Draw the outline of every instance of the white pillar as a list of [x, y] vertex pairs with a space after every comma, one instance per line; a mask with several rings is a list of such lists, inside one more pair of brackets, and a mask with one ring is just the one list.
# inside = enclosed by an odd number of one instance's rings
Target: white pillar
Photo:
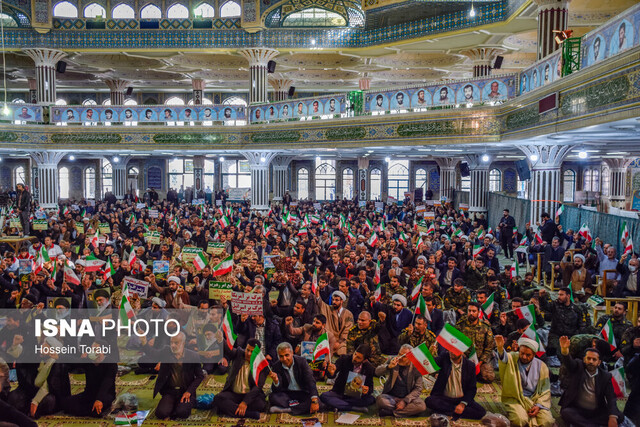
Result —
[[250, 75], [250, 82], [249, 103], [252, 104], [268, 102], [267, 93], [267, 80], [268, 78], [267, 65], [269, 61], [275, 59], [279, 53], [277, 50], [266, 48], [249, 48], [237, 52], [249, 61]]
[[58, 207], [59, 191], [58, 168], [58, 162], [68, 153], [60, 152], [35, 152], [30, 155], [38, 168], [37, 178], [38, 182], [33, 186], [37, 187], [39, 205], [46, 209], [54, 209]]
[[274, 157], [278, 156], [278, 152], [266, 152], [253, 151], [249, 152], [240, 152], [248, 160], [251, 171], [251, 210], [266, 211], [269, 207], [269, 166]]
[[368, 174], [369, 166], [369, 159], [364, 157], [358, 157], [358, 172], [356, 184], [357, 188], [356, 189], [358, 196], [358, 201], [368, 201], [370, 197], [369, 190]]
[[206, 83], [203, 79], [192, 79], [193, 99], [194, 105], [202, 105]]
[[124, 105], [125, 92], [131, 83], [128, 81], [120, 79], [108, 79], [104, 81], [110, 90], [110, 100], [112, 106], [119, 106]]
[[127, 166], [129, 159], [130, 161], [131, 156], [118, 156], [118, 160], [116, 163], [115, 157], [109, 160], [112, 165], [113, 177], [113, 192], [117, 199], [122, 200], [127, 193]]
[[269, 80], [269, 84], [270, 83], [274, 90], [274, 100], [275, 102], [287, 100], [289, 91], [293, 83], [293, 80], [284, 78], [278, 79], [274, 78]]
[[556, 34], [553, 30], [562, 31], [568, 29], [568, 10], [570, 0], [534, 0], [538, 7], [538, 17], [537, 46], [538, 50], [537, 55], [537, 59], [541, 59], [557, 50], [561, 47], [556, 43], [554, 38]]
[[435, 158], [440, 168], [440, 195], [446, 197], [448, 202], [451, 202], [455, 191], [457, 174], [457, 166], [459, 162], [459, 159], [451, 158]]
[[626, 200], [626, 176], [627, 168], [632, 161], [631, 159], [618, 158], [620, 159], [604, 159], [605, 163], [609, 166], [610, 176], [609, 198], [611, 206], [620, 208], [624, 208]]
[[274, 157], [272, 161], [274, 177], [273, 182], [273, 200], [276, 201], [282, 200], [284, 193], [290, 189], [288, 180], [289, 174], [288, 168], [293, 156], [278, 155]]
[[522, 145], [518, 147], [527, 157], [531, 170], [531, 176], [530, 195], [531, 205], [530, 220], [532, 225], [539, 221], [542, 213], [547, 213], [553, 218], [559, 204], [561, 167], [562, 162], [566, 155], [570, 151], [571, 147], [567, 145], [548, 145], [540, 144], [538, 145]]
[[25, 49], [24, 52], [35, 61], [37, 87], [36, 92], [36, 97], [39, 104], [48, 105], [55, 104], [56, 98], [56, 66], [59, 61], [67, 55], [66, 53], [58, 50], [41, 48], [43, 49]]
[[483, 161], [481, 155], [467, 155], [465, 158], [469, 166], [470, 172], [470, 188], [469, 213], [477, 216], [481, 214], [486, 215], [488, 211], [488, 205], [489, 173], [490, 161]]

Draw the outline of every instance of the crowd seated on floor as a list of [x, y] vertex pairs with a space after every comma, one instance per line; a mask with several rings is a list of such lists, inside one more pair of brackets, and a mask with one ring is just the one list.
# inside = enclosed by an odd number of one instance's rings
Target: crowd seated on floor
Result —
[[[388, 417], [410, 417], [440, 414], [451, 418], [482, 419], [488, 410], [476, 401], [478, 383], [501, 383], [502, 414], [515, 426], [553, 426], [552, 396], [560, 396], [560, 414], [566, 425], [632, 425], [640, 419], [640, 325], [629, 322], [626, 303], [639, 294], [638, 258], [627, 235], [623, 237], [624, 254], [586, 230], [563, 230], [548, 212], [535, 224], [517, 224], [507, 209], [498, 224], [489, 224], [482, 214], [475, 218], [447, 203], [314, 202], [285, 200], [271, 205], [269, 212], [252, 212], [247, 202], [188, 203], [155, 199], [66, 204], [53, 211], [39, 208], [23, 185], [17, 189], [16, 204], [2, 211], [3, 256], [0, 265], [0, 309], [10, 309], [0, 333], [0, 422], [33, 427], [37, 418], [61, 412], [72, 416], [101, 418], [109, 415], [117, 398], [116, 381], [120, 365], [128, 363], [94, 355], [88, 363], [70, 364], [44, 355], [40, 363], [22, 362], [35, 339], [52, 348], [61, 345], [59, 337], [36, 338], [24, 332], [33, 320], [28, 311], [51, 304], [57, 309], [86, 309], [93, 300], [99, 307], [130, 311], [135, 317], [145, 311], [166, 316], [173, 310], [215, 312], [216, 325], [182, 328], [167, 342], [160, 343], [149, 336], [139, 338], [140, 359], [131, 367], [138, 374], [154, 376], [155, 418], [184, 420], [197, 409], [198, 388], [207, 375], [226, 375], [226, 382], [210, 404], [218, 416], [259, 419], [263, 412], [303, 415], [326, 411], [354, 411]], [[229, 284], [230, 292], [263, 295], [260, 314], [249, 314], [238, 309], [227, 293], [209, 293], [219, 283]], [[603, 289], [617, 300], [609, 314], [594, 311]], [[69, 374], [84, 373], [84, 391], [72, 395]], [[146, 298], [124, 286], [130, 278], [149, 284]], [[171, 352], [170, 362], [155, 363], [154, 351]], [[170, 264], [164, 275], [154, 271], [154, 260]], [[325, 380], [333, 388], [320, 394], [316, 384]], [[614, 270], [609, 282], [602, 286], [604, 270]], [[622, 412], [617, 401], [625, 392], [629, 393]], [[375, 389], [374, 378], [378, 377], [383, 389]], [[104, 345], [97, 338], [92, 346]]]

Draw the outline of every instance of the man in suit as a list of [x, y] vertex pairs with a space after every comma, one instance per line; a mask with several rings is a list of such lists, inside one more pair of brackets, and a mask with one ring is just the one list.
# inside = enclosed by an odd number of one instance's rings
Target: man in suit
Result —
[[543, 241], [547, 242], [547, 244], [551, 244], [553, 237], [557, 236], [558, 232], [558, 227], [556, 223], [551, 219], [548, 213], [545, 212], [541, 214], [541, 222], [539, 227], [539, 231], [541, 235]]
[[437, 413], [443, 414], [451, 417], [455, 420], [459, 418], [472, 419], [481, 419], [487, 411], [474, 400], [477, 390], [475, 364], [462, 354], [456, 355], [447, 351], [443, 351], [435, 358], [436, 364], [441, 367], [430, 395], [425, 401], [426, 407]]
[[332, 255], [331, 263], [330, 261], [327, 265], [327, 268], [333, 272], [335, 276], [342, 277], [346, 277], [346, 267], [340, 260], [340, 256], [337, 252]]
[[428, 296], [424, 298], [428, 312], [429, 312], [430, 321], [428, 321], [428, 329], [432, 332], [437, 336], [444, 327], [444, 320], [442, 310], [436, 308], [436, 303], [433, 296]]
[[613, 387], [611, 374], [600, 368], [601, 362], [600, 353], [594, 348], [587, 349], [582, 360], [572, 358], [569, 353], [570, 341], [569, 337], [563, 336], [559, 339], [562, 363], [567, 371], [567, 379], [568, 383], [559, 403], [562, 408], [560, 414], [567, 425], [586, 426], [602, 426], [615, 427], [624, 421], [624, 416], [617, 407], [615, 393]]
[[614, 290], [614, 296], [619, 298], [624, 297], [636, 297], [640, 296], [640, 276], [639, 271], [640, 262], [638, 258], [631, 258], [627, 264], [624, 264], [628, 257], [628, 253], [622, 256], [616, 268], [620, 275], [620, 279]]
[[254, 379], [251, 370], [250, 363], [251, 355], [255, 347], [261, 345], [257, 339], [249, 339], [244, 350], [239, 347], [229, 351], [225, 345], [225, 358], [231, 363], [223, 390], [214, 397], [213, 407], [217, 409], [219, 415], [233, 417], [260, 419], [260, 414], [266, 407], [266, 397], [263, 388], [268, 372], [267, 368], [262, 370], [258, 379]]
[[380, 376], [384, 375], [387, 379], [381, 394], [376, 398], [376, 404], [378, 407], [380, 416], [388, 416], [392, 415], [398, 418], [414, 416], [426, 410], [425, 402], [419, 397], [424, 387], [424, 383], [420, 372], [414, 367], [412, 362], [405, 355], [414, 349], [410, 344], [401, 345], [398, 356], [392, 357], [383, 365], [375, 369], [376, 376]]
[[24, 184], [20, 183], [16, 185], [17, 189], [16, 200], [16, 209], [17, 209], [24, 236], [30, 236], [30, 220], [31, 206], [32, 198], [30, 193], [26, 189]]
[[454, 283], [456, 279], [461, 277], [462, 275], [461, 271], [457, 267], [457, 261], [455, 257], [449, 257], [447, 260], [447, 266], [446, 270], [442, 271], [439, 278], [439, 283], [441, 287], [443, 292], [449, 289]]
[[269, 375], [272, 380], [272, 391], [269, 398], [272, 413], [291, 413], [295, 415], [314, 413], [319, 410], [319, 399], [314, 377], [306, 359], [294, 355], [292, 346], [287, 342], [283, 342], [278, 345], [277, 350], [279, 361], [275, 363]]
[[279, 326], [273, 319], [268, 319], [262, 315], [255, 315], [248, 319], [247, 315], [242, 315], [240, 323], [235, 331], [239, 337], [239, 345], [241, 346], [250, 339], [255, 338], [260, 342], [260, 347], [268, 361], [272, 364], [277, 359], [276, 348], [277, 344], [281, 342], [282, 338]]
[[186, 335], [181, 332], [170, 338], [170, 350], [174, 359], [174, 363], [161, 363], [153, 394], [154, 399], [159, 392], [162, 396], [155, 412], [157, 418], [166, 420], [171, 419], [183, 419], [188, 418], [196, 403], [196, 389], [205, 377], [200, 362], [199, 355], [195, 352], [185, 348]]
[[[367, 359], [370, 353], [370, 349], [368, 345], [362, 343], [354, 352], [352, 356], [346, 355], [340, 356], [335, 364], [329, 363], [327, 367], [327, 371], [329, 376], [335, 379], [332, 390], [324, 393], [319, 397], [323, 404], [330, 409], [336, 409], [339, 411], [352, 411], [367, 412], [367, 407], [371, 405], [376, 401], [373, 395], [374, 388], [373, 381], [374, 373], [375, 369]], [[365, 376], [360, 399], [345, 395], [345, 388], [350, 371]]]

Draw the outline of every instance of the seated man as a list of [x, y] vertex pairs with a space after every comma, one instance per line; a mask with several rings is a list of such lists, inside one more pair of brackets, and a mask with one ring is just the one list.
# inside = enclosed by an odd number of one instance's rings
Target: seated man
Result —
[[[35, 422], [2, 399], [0, 399], [0, 425], [8, 427], [16, 426], [25, 427], [37, 427], [37, 423]], [[9, 388], [10, 387], [8, 379], [9, 375], [9, 366], [0, 358], [0, 396], [6, 395], [5, 387]]]
[[263, 391], [263, 387], [267, 377], [268, 369], [262, 369], [258, 379], [254, 379], [251, 373], [250, 360], [255, 346], [259, 346], [259, 341], [255, 339], [248, 339], [246, 349], [236, 348], [225, 353], [225, 358], [231, 363], [223, 390], [214, 396], [213, 407], [218, 409], [218, 414], [224, 416], [259, 419], [261, 413], [266, 407], [266, 397]]
[[[373, 384], [374, 368], [367, 359], [371, 350], [365, 343], [356, 349], [352, 356], [346, 355], [340, 356], [335, 364], [329, 364], [327, 370], [330, 377], [335, 377], [334, 384], [332, 390], [324, 393], [319, 398], [326, 407], [340, 411], [354, 411], [367, 412], [367, 407], [371, 405], [376, 401], [373, 395], [374, 388]], [[365, 377], [360, 398], [345, 395], [345, 389], [348, 377], [351, 372], [358, 374]]]
[[459, 418], [472, 419], [481, 419], [487, 411], [474, 400], [477, 391], [476, 372], [475, 364], [462, 354], [457, 356], [447, 351], [434, 358], [440, 369], [430, 395], [425, 400], [426, 406], [434, 412], [450, 416], [455, 420]]
[[555, 422], [551, 413], [551, 397], [549, 375], [549, 370], [545, 363], [535, 357], [539, 347], [537, 342], [527, 337], [521, 337], [518, 341], [519, 353], [505, 351], [505, 340], [503, 336], [497, 335], [495, 339], [499, 360], [499, 373], [503, 388], [501, 399], [507, 415], [512, 426], [553, 426]]
[[388, 416], [392, 415], [399, 418], [413, 416], [425, 411], [426, 407], [425, 402], [419, 397], [424, 387], [424, 383], [420, 372], [414, 367], [412, 363], [405, 355], [414, 348], [410, 345], [406, 344], [401, 346], [398, 356], [392, 357], [383, 365], [375, 369], [377, 376], [385, 375], [387, 379], [381, 394], [377, 397], [376, 401], [379, 411], [379, 416]]
[[599, 368], [602, 362], [598, 350], [591, 348], [587, 349], [582, 360], [572, 358], [569, 353], [570, 340], [566, 335], [559, 338], [562, 362], [568, 373], [568, 385], [563, 394], [559, 403], [562, 408], [560, 413], [566, 424], [580, 426], [606, 426], [613, 427], [619, 424], [624, 420], [624, 416], [617, 407], [611, 374]]
[[306, 360], [299, 356], [294, 356], [292, 347], [288, 342], [283, 342], [278, 345], [277, 350], [279, 361], [275, 363], [269, 375], [273, 381], [271, 393], [269, 397], [271, 408], [270, 413], [291, 413], [295, 415], [314, 413], [319, 410], [319, 399], [313, 374]]
[[196, 404], [196, 389], [204, 378], [199, 356], [196, 352], [185, 348], [186, 335], [181, 332], [170, 339], [170, 350], [174, 358], [174, 363], [161, 363], [154, 389], [153, 397], [160, 393], [162, 397], [156, 408], [155, 414], [158, 419], [183, 419], [188, 418]]

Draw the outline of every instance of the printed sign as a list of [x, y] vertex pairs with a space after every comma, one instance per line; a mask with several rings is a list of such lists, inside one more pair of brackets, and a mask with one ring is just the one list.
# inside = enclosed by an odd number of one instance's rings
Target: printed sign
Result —
[[208, 242], [207, 249], [207, 253], [208, 253], [212, 255], [221, 255], [225, 253], [226, 253], [225, 244], [226, 243], [216, 242]]
[[158, 279], [166, 279], [168, 275], [170, 264], [170, 262], [165, 260], [154, 260], [153, 263], [153, 272], [157, 280]]
[[424, 219], [427, 220], [427, 219], [431, 220], [435, 219], [435, 212], [431, 211], [425, 211], [424, 214]]
[[424, 215], [426, 211], [426, 206], [424, 205], [419, 205], [417, 206], [416, 207], [416, 214], [419, 215], [424, 216]]
[[76, 222], [75, 225], [76, 232], [79, 234], [84, 234], [85, 230], [84, 227], [84, 223], [82, 222]]
[[232, 305], [232, 311], [236, 314], [240, 315], [244, 314], [251, 315], [263, 315], [263, 295], [260, 293], [246, 293], [233, 291], [231, 299]]
[[109, 223], [103, 222], [98, 224], [98, 229], [101, 234], [109, 234], [111, 231]]
[[123, 278], [123, 284], [126, 284], [129, 290], [129, 292], [133, 292], [138, 294], [142, 298], [147, 298], [148, 290], [150, 283], [142, 280], [136, 279], [130, 276], [128, 276]]
[[225, 282], [209, 282], [209, 299], [220, 300], [223, 295], [227, 301], [232, 299], [232, 284]]
[[152, 231], [145, 233], [144, 237], [146, 241], [150, 243], [155, 245], [160, 244], [160, 239], [161, 233], [156, 231]]
[[15, 217], [9, 219], [9, 225], [11, 228], [15, 228], [22, 229], [22, 227], [19, 218]]
[[47, 220], [43, 219], [37, 219], [32, 221], [32, 228], [35, 230], [48, 230], [48, 224]]
[[149, 212], [149, 217], [152, 218], [157, 218], [159, 217], [159, 213], [157, 209], [150, 209]]
[[263, 258], [263, 264], [265, 269], [271, 268], [275, 268], [275, 266], [273, 262], [274, 258], [278, 258], [280, 256], [278, 255], [264, 255]]
[[204, 251], [200, 248], [192, 247], [184, 247], [182, 251], [182, 261], [187, 262], [192, 262], [197, 255], [198, 254], [203, 252]]

